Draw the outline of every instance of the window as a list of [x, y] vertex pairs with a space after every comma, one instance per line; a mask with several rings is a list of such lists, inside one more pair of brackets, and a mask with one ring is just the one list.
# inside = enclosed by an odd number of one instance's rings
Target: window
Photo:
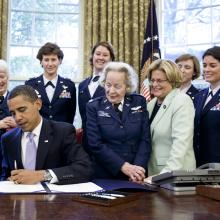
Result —
[[10, 69], [10, 79], [16, 84], [21, 84], [20, 80], [25, 80], [31, 77], [37, 76], [43, 73], [42, 69], [39, 62], [36, 58], [37, 53], [40, 47], [47, 42], [55, 42], [60, 46], [64, 53], [63, 63], [60, 65], [59, 72], [63, 77], [74, 79], [74, 81], [80, 80], [80, 59], [81, 55], [79, 51], [81, 47], [80, 25], [81, 19], [81, 7], [82, 1], [76, 0], [10, 0], [10, 17], [9, 40], [9, 44], [8, 46], [9, 50], [8, 57]]
[[162, 57], [173, 60], [181, 54], [186, 52], [191, 53], [195, 55], [200, 59], [204, 51], [210, 47], [216, 45], [220, 45], [220, 0], [160, 0], [159, 11], [161, 28], [160, 26], [160, 45], [162, 53]]

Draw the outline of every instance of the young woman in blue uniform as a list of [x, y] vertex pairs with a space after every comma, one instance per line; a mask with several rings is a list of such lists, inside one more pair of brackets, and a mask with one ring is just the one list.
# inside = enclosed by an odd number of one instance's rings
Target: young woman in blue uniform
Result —
[[103, 71], [103, 69], [108, 62], [113, 61], [114, 61], [115, 57], [114, 51], [112, 46], [110, 43], [106, 42], [98, 42], [93, 48], [91, 52], [90, 62], [92, 69], [92, 75], [84, 80], [79, 84], [78, 93], [78, 100], [79, 110], [81, 117], [82, 121], [83, 137], [83, 145], [86, 146], [86, 104], [90, 101], [88, 100], [96, 98], [105, 94], [104, 89], [104, 88], [100, 86], [98, 80]]
[[194, 148], [196, 155], [197, 166], [207, 163], [214, 162], [220, 163], [220, 149], [219, 145], [220, 141], [220, 46], [215, 46], [206, 50], [203, 55], [203, 72], [205, 81], [210, 83], [210, 87], [203, 90], [196, 95], [194, 104], [196, 109], [195, 121], [194, 144]]
[[69, 79], [61, 77], [57, 72], [60, 64], [61, 64], [64, 56], [63, 52], [58, 45], [48, 42], [39, 49], [37, 56], [38, 60], [39, 59], [42, 66], [44, 70], [43, 74], [37, 77], [30, 79], [24, 83], [33, 87], [38, 93], [42, 101], [42, 107], [39, 113], [45, 118], [51, 120], [67, 122], [72, 124], [74, 120], [75, 113], [76, 107], [76, 90], [74, 82]]
[[94, 164], [95, 174], [95, 178], [121, 179], [125, 179], [140, 183], [145, 178], [148, 160], [150, 156], [151, 149], [150, 140], [150, 134], [148, 114], [146, 107], [146, 101], [143, 96], [132, 93], [136, 91], [138, 83], [137, 76], [132, 67], [125, 63], [119, 62], [110, 62], [104, 69], [100, 82], [105, 90], [105, 96], [100, 97], [90, 101], [87, 105], [87, 121], [86, 125], [89, 151], [91, 152]]

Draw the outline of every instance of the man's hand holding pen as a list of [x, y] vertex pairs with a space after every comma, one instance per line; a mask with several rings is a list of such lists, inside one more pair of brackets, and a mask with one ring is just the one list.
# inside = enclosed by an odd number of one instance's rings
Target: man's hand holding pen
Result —
[[11, 171], [11, 177], [10, 175], [9, 180], [14, 182], [16, 184], [35, 184], [40, 182], [44, 180], [44, 171], [42, 170], [35, 171], [22, 169], [17, 169], [19, 170], [15, 170]]

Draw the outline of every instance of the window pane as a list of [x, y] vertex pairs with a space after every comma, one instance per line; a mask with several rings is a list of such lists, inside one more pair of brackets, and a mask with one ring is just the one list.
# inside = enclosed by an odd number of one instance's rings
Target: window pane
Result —
[[65, 77], [71, 77], [71, 79], [78, 80], [81, 73], [79, 71], [80, 66], [79, 53], [79, 44], [80, 4], [80, 0], [18, 0], [11, 0], [11, 7], [10, 31], [9, 54], [10, 74], [12, 80], [20, 79], [24, 80], [42, 74], [43, 72], [42, 68], [39, 62], [36, 58], [36, 55], [40, 47], [47, 42], [54, 42], [58, 44], [64, 52], [64, 59], [62, 64], [59, 69], [59, 72]]
[[41, 45], [49, 40], [51, 42], [55, 42], [56, 36], [56, 19], [55, 15], [51, 14], [38, 14], [40, 13], [36, 14], [35, 23], [35, 31], [34, 40], [33, 40], [36, 45]]
[[33, 2], [35, 1], [31, 0], [11, 0], [11, 7], [12, 9], [16, 9], [19, 10], [17, 9], [23, 10], [24, 8], [29, 9], [31, 4], [33, 7]]
[[[213, 10], [213, 17], [212, 24], [214, 28], [213, 29], [213, 41], [217, 41], [220, 42], [220, 7], [214, 7]], [[220, 2], [220, 0], [219, 0], [219, 4]]]
[[23, 45], [30, 44], [31, 42], [31, 36], [32, 20], [30, 19], [31, 15], [31, 13], [21, 12], [12, 12], [11, 15], [11, 43], [14, 44], [25, 44]]
[[211, 15], [210, 8], [201, 8], [203, 9], [199, 9], [191, 10], [187, 11], [187, 25], [186, 31], [187, 37], [187, 44], [191, 44], [208, 43], [211, 38], [211, 18], [210, 13]]
[[60, 46], [66, 47], [71, 45], [73, 47], [78, 47], [79, 37], [79, 29], [78, 25], [79, 15], [60, 15], [58, 16], [58, 20], [57, 29], [58, 27], [57, 34], [57, 42], [59, 42]]

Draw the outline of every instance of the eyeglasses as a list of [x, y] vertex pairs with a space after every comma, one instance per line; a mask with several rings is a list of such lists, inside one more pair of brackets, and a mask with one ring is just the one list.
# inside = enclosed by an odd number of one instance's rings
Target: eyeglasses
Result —
[[150, 85], [153, 85], [153, 83], [161, 84], [166, 81], [168, 81], [166, 78], [165, 80], [159, 79], [150, 79], [149, 82]]

